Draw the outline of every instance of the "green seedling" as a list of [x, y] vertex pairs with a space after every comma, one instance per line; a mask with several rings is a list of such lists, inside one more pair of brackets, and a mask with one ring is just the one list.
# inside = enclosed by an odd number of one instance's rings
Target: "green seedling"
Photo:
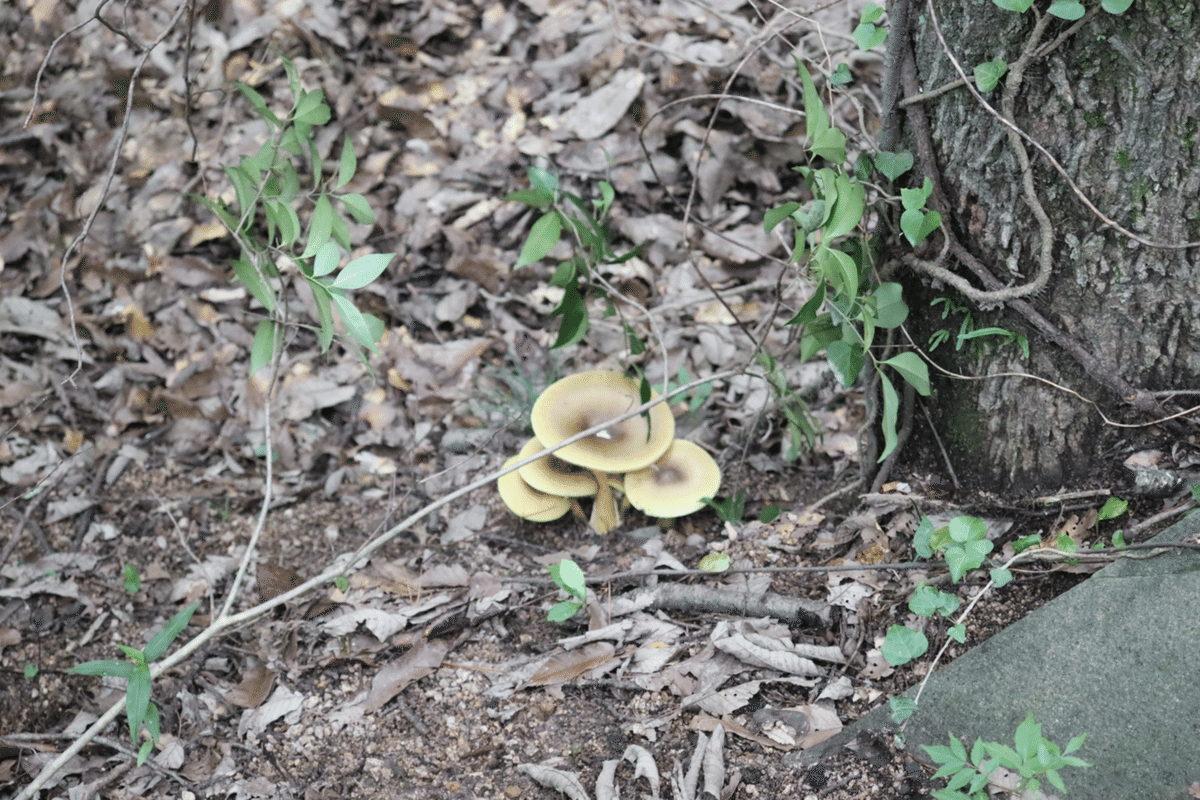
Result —
[[572, 598], [557, 604], [548, 612], [547, 620], [553, 622], [563, 622], [571, 618], [586, 605], [587, 600], [586, 585], [584, 573], [574, 561], [565, 558], [558, 564], [549, 565], [548, 569], [554, 582]]
[[124, 678], [127, 682], [126, 695], [126, 712], [133, 744], [137, 747], [139, 730], [144, 722], [151, 738], [139, 747], [137, 765], [143, 764], [160, 737], [158, 708], [151, 700], [151, 679], [149, 665], [165, 654], [171, 644], [187, 625], [200, 603], [197, 601], [178, 612], [165, 627], [150, 639], [142, 651], [122, 644], [116, 646], [126, 654], [128, 660], [103, 660], [84, 662], [66, 671], [72, 674]]
[[137, 592], [140, 588], [141, 584], [141, 577], [136, 567], [131, 564], [126, 564], [123, 570], [125, 590], [132, 594]]
[[719, 500], [712, 498], [701, 498], [704, 503], [714, 509], [719, 519], [724, 523], [741, 524], [744, 514], [747, 496], [745, 490], [738, 490], [735, 495]]
[[949, 746], [922, 746], [934, 762], [941, 765], [934, 778], [949, 778], [946, 788], [931, 792], [935, 800], [986, 800], [989, 778], [1000, 766], [1021, 775], [1019, 791], [1038, 792], [1040, 784], [1038, 776], [1042, 776], [1060, 792], [1066, 793], [1066, 787], [1058, 771], [1067, 766], [1088, 767], [1092, 765], [1070, 754], [1078, 750], [1086, 740], [1086, 734], [1077, 735], [1062, 749], [1042, 736], [1042, 727], [1030, 712], [1015, 731], [1013, 748], [994, 742], [985, 742], [977, 738], [968, 755], [964, 743], [951, 734]]

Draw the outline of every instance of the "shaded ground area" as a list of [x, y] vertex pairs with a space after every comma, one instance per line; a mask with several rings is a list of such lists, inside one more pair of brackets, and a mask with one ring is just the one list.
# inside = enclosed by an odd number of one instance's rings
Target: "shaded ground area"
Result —
[[[256, 604], [272, 579], [286, 589], [434, 500], [497, 468], [528, 437], [527, 409], [537, 393], [560, 374], [641, 365], [656, 382], [685, 368], [692, 377], [750, 360], [753, 344], [740, 327], [763, 331], [764, 343], [808, 402], [826, 436], [812, 451], [790, 460], [784, 415], [757, 381], [735, 380], [720, 386], [696, 414], [679, 409], [678, 431], [719, 457], [726, 492], [748, 494], [745, 524], [724, 526], [711, 511], [655, 536], [655, 523], [632, 512], [619, 531], [602, 539], [570, 519], [541, 526], [514, 520], [490, 488], [477, 490], [397, 537], [344, 587], [282, 609], [214, 640], [154, 684], [163, 732], [150, 764], [134, 768], [123, 719], [59, 775], [64, 788], [101, 795], [262, 797], [551, 797], [518, 768], [524, 763], [577, 771], [590, 792], [605, 761], [645, 746], [665, 776], [715, 718], [724, 720], [727, 778], [738, 774], [738, 796], [920, 796], [931, 774], [882, 741], [864, 755], [840, 751], [810, 772], [799, 753], [911, 686], [929, 662], [894, 671], [877, 650], [914, 588], [936, 573], [874, 568], [912, 559], [911, 536], [920, 512], [947, 516], [946, 480], [934, 467], [862, 500], [853, 491], [862, 395], [840, 389], [826, 367], [799, 363], [790, 331], [779, 324], [793, 315], [812, 289], [781, 262], [790, 246], [763, 233], [762, 212], [798, 192], [798, 179], [787, 168], [801, 158], [792, 52], [827, 71], [845, 60], [857, 83], [836, 102], [834, 117], [850, 131], [871, 120], [878, 57], [857, 51], [849, 33], [859, 13], [846, 3], [808, 22], [785, 15], [765, 24], [751, 5], [717, 3], [208, 4], [158, 46], [126, 103], [139, 45], [156, 40], [176, 6], [152, 4], [68, 37], [48, 62], [35, 105], [32, 91], [38, 67], [56, 36], [90, 17], [92, 6], [67, 14], [51, 2], [0, 7], [0, 790], [21, 787], [121, 695], [122, 683], [64, 674], [75, 664], [141, 645], [192, 600], [202, 601], [189, 639], [215, 610], [244, 553], [267, 480], [261, 457], [264, 389], [246, 378], [257, 311], [227, 264], [237, 253], [226, 234], [188, 192], [216, 197], [229, 190], [221, 166], [257, 150], [265, 134], [228, 80], [245, 80], [281, 106], [288, 100], [277, 52], [292, 56], [310, 88], [323, 88], [335, 112], [323, 156], [353, 136], [361, 166], [349, 188], [367, 195], [380, 221], [351, 229], [355, 248], [400, 254], [384, 281], [358, 297], [390, 330], [379, 357], [320, 350], [312, 330], [298, 326], [272, 398], [273, 498], [240, 611]], [[618, 198], [612, 224], [622, 246], [647, 242], [645, 251], [607, 276], [645, 299], [665, 333], [672, 374], [665, 376], [657, 354], [620, 357], [624, 331], [596, 305], [588, 339], [555, 355], [551, 261], [512, 271], [532, 214], [500, 198], [524, 185], [530, 163], [554, 166], [565, 185], [587, 197], [601, 177], [613, 182]], [[731, 619], [707, 608], [639, 604], [657, 581], [751, 594], [769, 591], [819, 608], [819, 627]], [[1038, 568], [982, 602], [950, 661], [1085, 577]], [[1098, 535], [1082, 518], [1095, 502], [1042, 514], [978, 505], [973, 497], [952, 499], [986, 517], [998, 546], [1028, 533], [1071, 531], [1085, 542]], [[596, 581], [587, 625], [553, 626], [545, 613], [559, 599], [544, 566], [570, 556]], [[724, 551], [735, 567], [862, 566], [849, 572], [602, 578], [652, 566], [669, 573]], [[793, 672], [770, 670], [746, 660], [746, 641], [824, 658]], [[694, 96], [720, 91], [738, 65], [733, 91], [776, 101], [784, 111], [729, 101], [716, 116]], [[121, 125], [129, 123], [111, 185], [104, 186]], [[563, 648], [570, 638], [612, 625], [605, 638]], [[682, 225], [682, 207], [693, 184], [695, 229]], [[89, 235], [63, 264], [63, 252], [91, 219]], [[785, 513], [768, 524], [750, 521], [767, 505]], [[935, 653], [946, 632], [926, 630]]]

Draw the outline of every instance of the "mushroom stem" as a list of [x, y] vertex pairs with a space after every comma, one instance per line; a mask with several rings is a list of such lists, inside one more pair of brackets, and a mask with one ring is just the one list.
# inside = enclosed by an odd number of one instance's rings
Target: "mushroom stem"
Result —
[[590, 522], [597, 532], [604, 534], [620, 525], [620, 521], [614, 497], [606, 473], [598, 470], [590, 470], [597, 482], [598, 489]]

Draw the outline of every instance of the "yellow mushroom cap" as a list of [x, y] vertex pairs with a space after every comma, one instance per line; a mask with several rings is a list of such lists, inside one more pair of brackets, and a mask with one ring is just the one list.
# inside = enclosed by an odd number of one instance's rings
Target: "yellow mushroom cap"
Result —
[[[597, 482], [591, 473], [583, 468], [557, 458], [555, 453], [518, 469], [519, 474], [529, 486], [535, 490], [560, 497], [589, 497], [597, 494]], [[530, 439], [516, 457], [523, 460], [545, 449], [541, 441], [535, 437]]]
[[[570, 502], [566, 498], [543, 493], [532, 488], [522, 478], [517, 470], [497, 478], [497, 487], [503, 501], [518, 516], [531, 521], [546, 522], [560, 518], [571, 509]], [[522, 456], [514, 456], [506, 461], [504, 466], [508, 467], [520, 460]]]
[[626, 496], [631, 504], [648, 515], [659, 518], [672, 518], [694, 513], [705, 506], [701, 498], [714, 496], [721, 486], [721, 472], [713, 458], [700, 446], [684, 440], [675, 440], [661, 458], [646, 468], [626, 474], [624, 484]]
[[[589, 371], [569, 376], [551, 385], [540, 395], [531, 412], [531, 423], [537, 438], [548, 447], [590, 428], [621, 415], [642, 404], [637, 382], [618, 373], [607, 371]], [[646, 420], [640, 415], [609, 426], [601, 435], [594, 435], [556, 451], [556, 455], [563, 460], [589, 469], [610, 473], [622, 473], [640, 469], [654, 462], [669, 447], [674, 435], [674, 417], [665, 402], [650, 409], [649, 440]], [[651, 398], [659, 396], [652, 391]]]

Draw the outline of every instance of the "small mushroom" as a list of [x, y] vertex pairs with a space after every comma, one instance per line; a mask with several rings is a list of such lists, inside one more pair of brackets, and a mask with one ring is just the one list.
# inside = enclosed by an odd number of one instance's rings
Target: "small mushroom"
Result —
[[[528, 485], [517, 470], [497, 478], [497, 487], [503, 501], [518, 516], [531, 521], [546, 522], [560, 518], [571, 509], [571, 502], [564, 497], [539, 492]], [[507, 460], [503, 466], [507, 467], [523, 458], [518, 455]]]
[[661, 458], [646, 468], [626, 474], [624, 483], [626, 496], [633, 506], [656, 518], [673, 518], [693, 513], [704, 507], [703, 498], [712, 498], [721, 486], [721, 475], [719, 467], [710, 455], [696, 444], [683, 440], [675, 440]]
[[[649, 411], [649, 423], [640, 415], [613, 424], [598, 433], [560, 449], [555, 454], [562, 460], [585, 468], [594, 476], [598, 489], [592, 520], [593, 527], [602, 534], [619, 525], [620, 521], [609, 483], [609, 473], [622, 473], [642, 469], [660, 457], [670, 445], [674, 435], [674, 418], [666, 404], [659, 404]], [[537, 438], [548, 448], [589, 428], [616, 418], [642, 404], [637, 382], [615, 372], [589, 371], [569, 376], [551, 385], [540, 395], [531, 412], [531, 423]]]
[[[541, 492], [566, 498], [595, 496], [597, 492], [596, 480], [590, 471], [569, 462], [563, 461], [554, 453], [518, 469], [519, 474], [531, 488]], [[518, 459], [525, 459], [542, 451], [546, 448], [539, 439], [533, 437], [527, 442], [518, 455]]]

